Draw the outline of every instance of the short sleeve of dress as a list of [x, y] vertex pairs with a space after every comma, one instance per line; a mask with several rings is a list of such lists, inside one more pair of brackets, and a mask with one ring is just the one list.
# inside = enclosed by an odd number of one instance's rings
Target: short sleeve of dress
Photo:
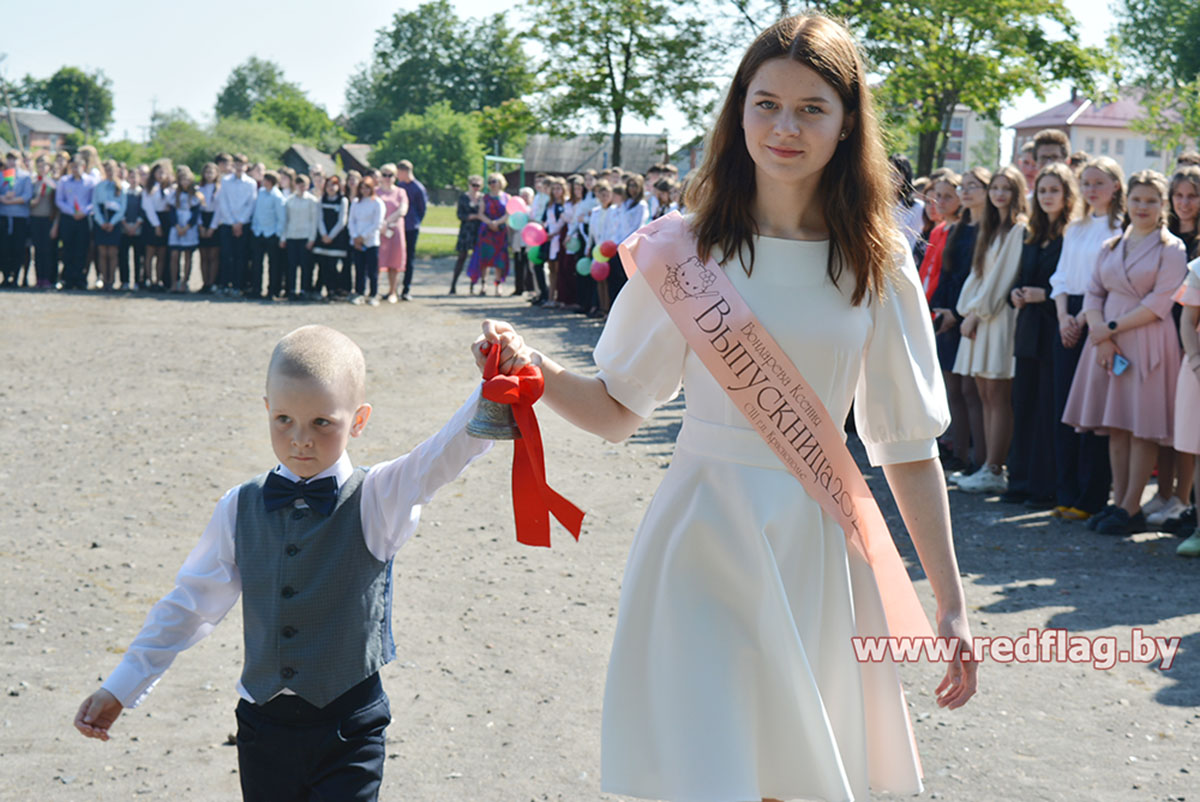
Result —
[[911, 256], [907, 253], [902, 271], [888, 280], [884, 301], [872, 300], [873, 325], [865, 347], [855, 398], [856, 429], [865, 446], [870, 463], [874, 466], [923, 460], [938, 456], [936, 438], [946, 430], [950, 421], [947, 397], [937, 355], [929, 312]]
[[594, 352], [594, 360], [599, 370], [598, 377], [604, 384], [610, 396], [639, 416], [646, 418], [658, 407], [675, 397], [681, 385], [688, 345], [641, 273], [637, 272], [623, 287], [613, 304], [604, 329]]

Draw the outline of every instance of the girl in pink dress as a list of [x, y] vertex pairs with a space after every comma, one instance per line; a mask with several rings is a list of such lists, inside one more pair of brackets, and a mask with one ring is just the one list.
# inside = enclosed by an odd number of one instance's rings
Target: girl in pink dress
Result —
[[380, 168], [381, 184], [375, 196], [385, 204], [384, 222], [382, 226], [379, 250], [379, 271], [387, 274], [389, 284], [387, 299], [390, 304], [398, 302], [397, 287], [402, 273], [406, 268], [406, 241], [404, 225], [404, 217], [408, 210], [408, 198], [406, 192], [395, 185], [396, 169], [395, 164], [387, 163]]
[[1123, 235], [1104, 243], [1084, 302], [1089, 338], [1081, 355], [1062, 420], [1078, 430], [1108, 433], [1113, 480], [1113, 504], [1088, 521], [1088, 527], [1102, 534], [1124, 535], [1142, 531], [1146, 525], [1140, 499], [1157, 459], [1158, 446], [1173, 444], [1175, 394], [1181, 357], [1179, 343], [1172, 314], [1173, 296], [1185, 278], [1186, 262], [1183, 243], [1166, 230], [1167, 185], [1164, 176], [1148, 169], [1134, 174], [1128, 182], [1128, 224]]

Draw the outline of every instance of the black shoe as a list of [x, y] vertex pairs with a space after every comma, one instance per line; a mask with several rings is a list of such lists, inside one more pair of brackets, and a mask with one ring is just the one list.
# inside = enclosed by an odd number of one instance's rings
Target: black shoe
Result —
[[1044, 511], [1054, 509], [1057, 505], [1056, 500], [1049, 497], [1039, 497], [1031, 496], [1023, 502], [1024, 509], [1035, 511]]
[[405, 292], [400, 293], [400, 301], [412, 301], [412, 296], [408, 294], [408, 290], [403, 291]]
[[999, 500], [1004, 503], [1015, 504], [1023, 504], [1030, 499], [1030, 494], [1025, 491], [1019, 490], [1011, 490], [1011, 489], [1000, 495]]
[[1160, 526], [1160, 530], [1179, 537], [1187, 538], [1197, 527], [1197, 515], [1196, 508], [1193, 506], [1184, 511], [1181, 515], [1167, 520]]
[[1145, 531], [1146, 523], [1144, 514], [1140, 511], [1132, 517], [1123, 508], [1118, 508], [1098, 524], [1095, 530], [1098, 534], [1120, 536], [1125, 536]]
[[1085, 526], [1090, 530], [1095, 531], [1100, 523], [1111, 514], [1118, 509], [1115, 505], [1108, 505], [1095, 514], [1085, 522]]

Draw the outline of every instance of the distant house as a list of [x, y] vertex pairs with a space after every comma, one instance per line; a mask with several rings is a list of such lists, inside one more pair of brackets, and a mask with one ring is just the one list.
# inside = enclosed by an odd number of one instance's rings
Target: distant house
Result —
[[321, 166], [326, 176], [340, 173], [336, 163], [330, 156], [311, 146], [299, 144], [294, 144], [283, 154], [282, 161], [284, 165], [290, 167], [300, 174], [309, 175], [313, 166]]
[[[22, 145], [29, 151], [56, 151], [64, 148], [66, 135], [75, 134], [79, 129], [47, 111], [13, 107], [12, 113], [16, 123]], [[0, 106], [0, 126], [7, 130], [9, 126], [8, 109]]]
[[959, 173], [978, 165], [994, 168], [1000, 161], [999, 131], [997, 126], [963, 104], [959, 104], [955, 107], [947, 133], [943, 158], [938, 166], [947, 167]]
[[335, 154], [335, 161], [339, 156], [344, 170], [355, 170], [362, 174], [371, 167], [369, 156], [371, 146], [366, 144], [343, 144]]
[[[601, 170], [613, 165], [611, 135], [597, 139], [589, 134], [566, 139], [556, 138], [543, 134], [529, 136], [524, 152], [526, 182], [531, 184], [533, 173], [564, 176], [590, 169]], [[664, 134], [623, 134], [621, 140], [622, 153], [619, 166], [631, 173], [644, 174], [653, 164], [666, 160], [666, 138]], [[510, 176], [510, 185], [514, 182]]]
[[1131, 123], [1146, 116], [1139, 93], [1133, 90], [1125, 90], [1113, 103], [1096, 103], [1073, 92], [1070, 99], [1010, 126], [1015, 132], [1013, 151], [1014, 161], [1023, 143], [1032, 140], [1038, 131], [1048, 128], [1060, 129], [1069, 136], [1072, 152], [1082, 150], [1093, 156], [1108, 156], [1120, 165], [1127, 176], [1139, 170], [1152, 169], [1167, 172], [1171, 171], [1176, 153], [1162, 153], [1146, 135], [1131, 129]]

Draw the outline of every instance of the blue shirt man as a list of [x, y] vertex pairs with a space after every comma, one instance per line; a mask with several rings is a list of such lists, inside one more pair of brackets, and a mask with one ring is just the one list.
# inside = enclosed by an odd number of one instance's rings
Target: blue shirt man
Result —
[[411, 300], [410, 289], [415, 269], [416, 244], [418, 239], [420, 226], [426, 212], [428, 197], [426, 189], [422, 183], [415, 178], [412, 162], [402, 159], [397, 166], [397, 186], [404, 190], [409, 199], [409, 209], [405, 216], [405, 228], [407, 257], [401, 299], [405, 301]]

